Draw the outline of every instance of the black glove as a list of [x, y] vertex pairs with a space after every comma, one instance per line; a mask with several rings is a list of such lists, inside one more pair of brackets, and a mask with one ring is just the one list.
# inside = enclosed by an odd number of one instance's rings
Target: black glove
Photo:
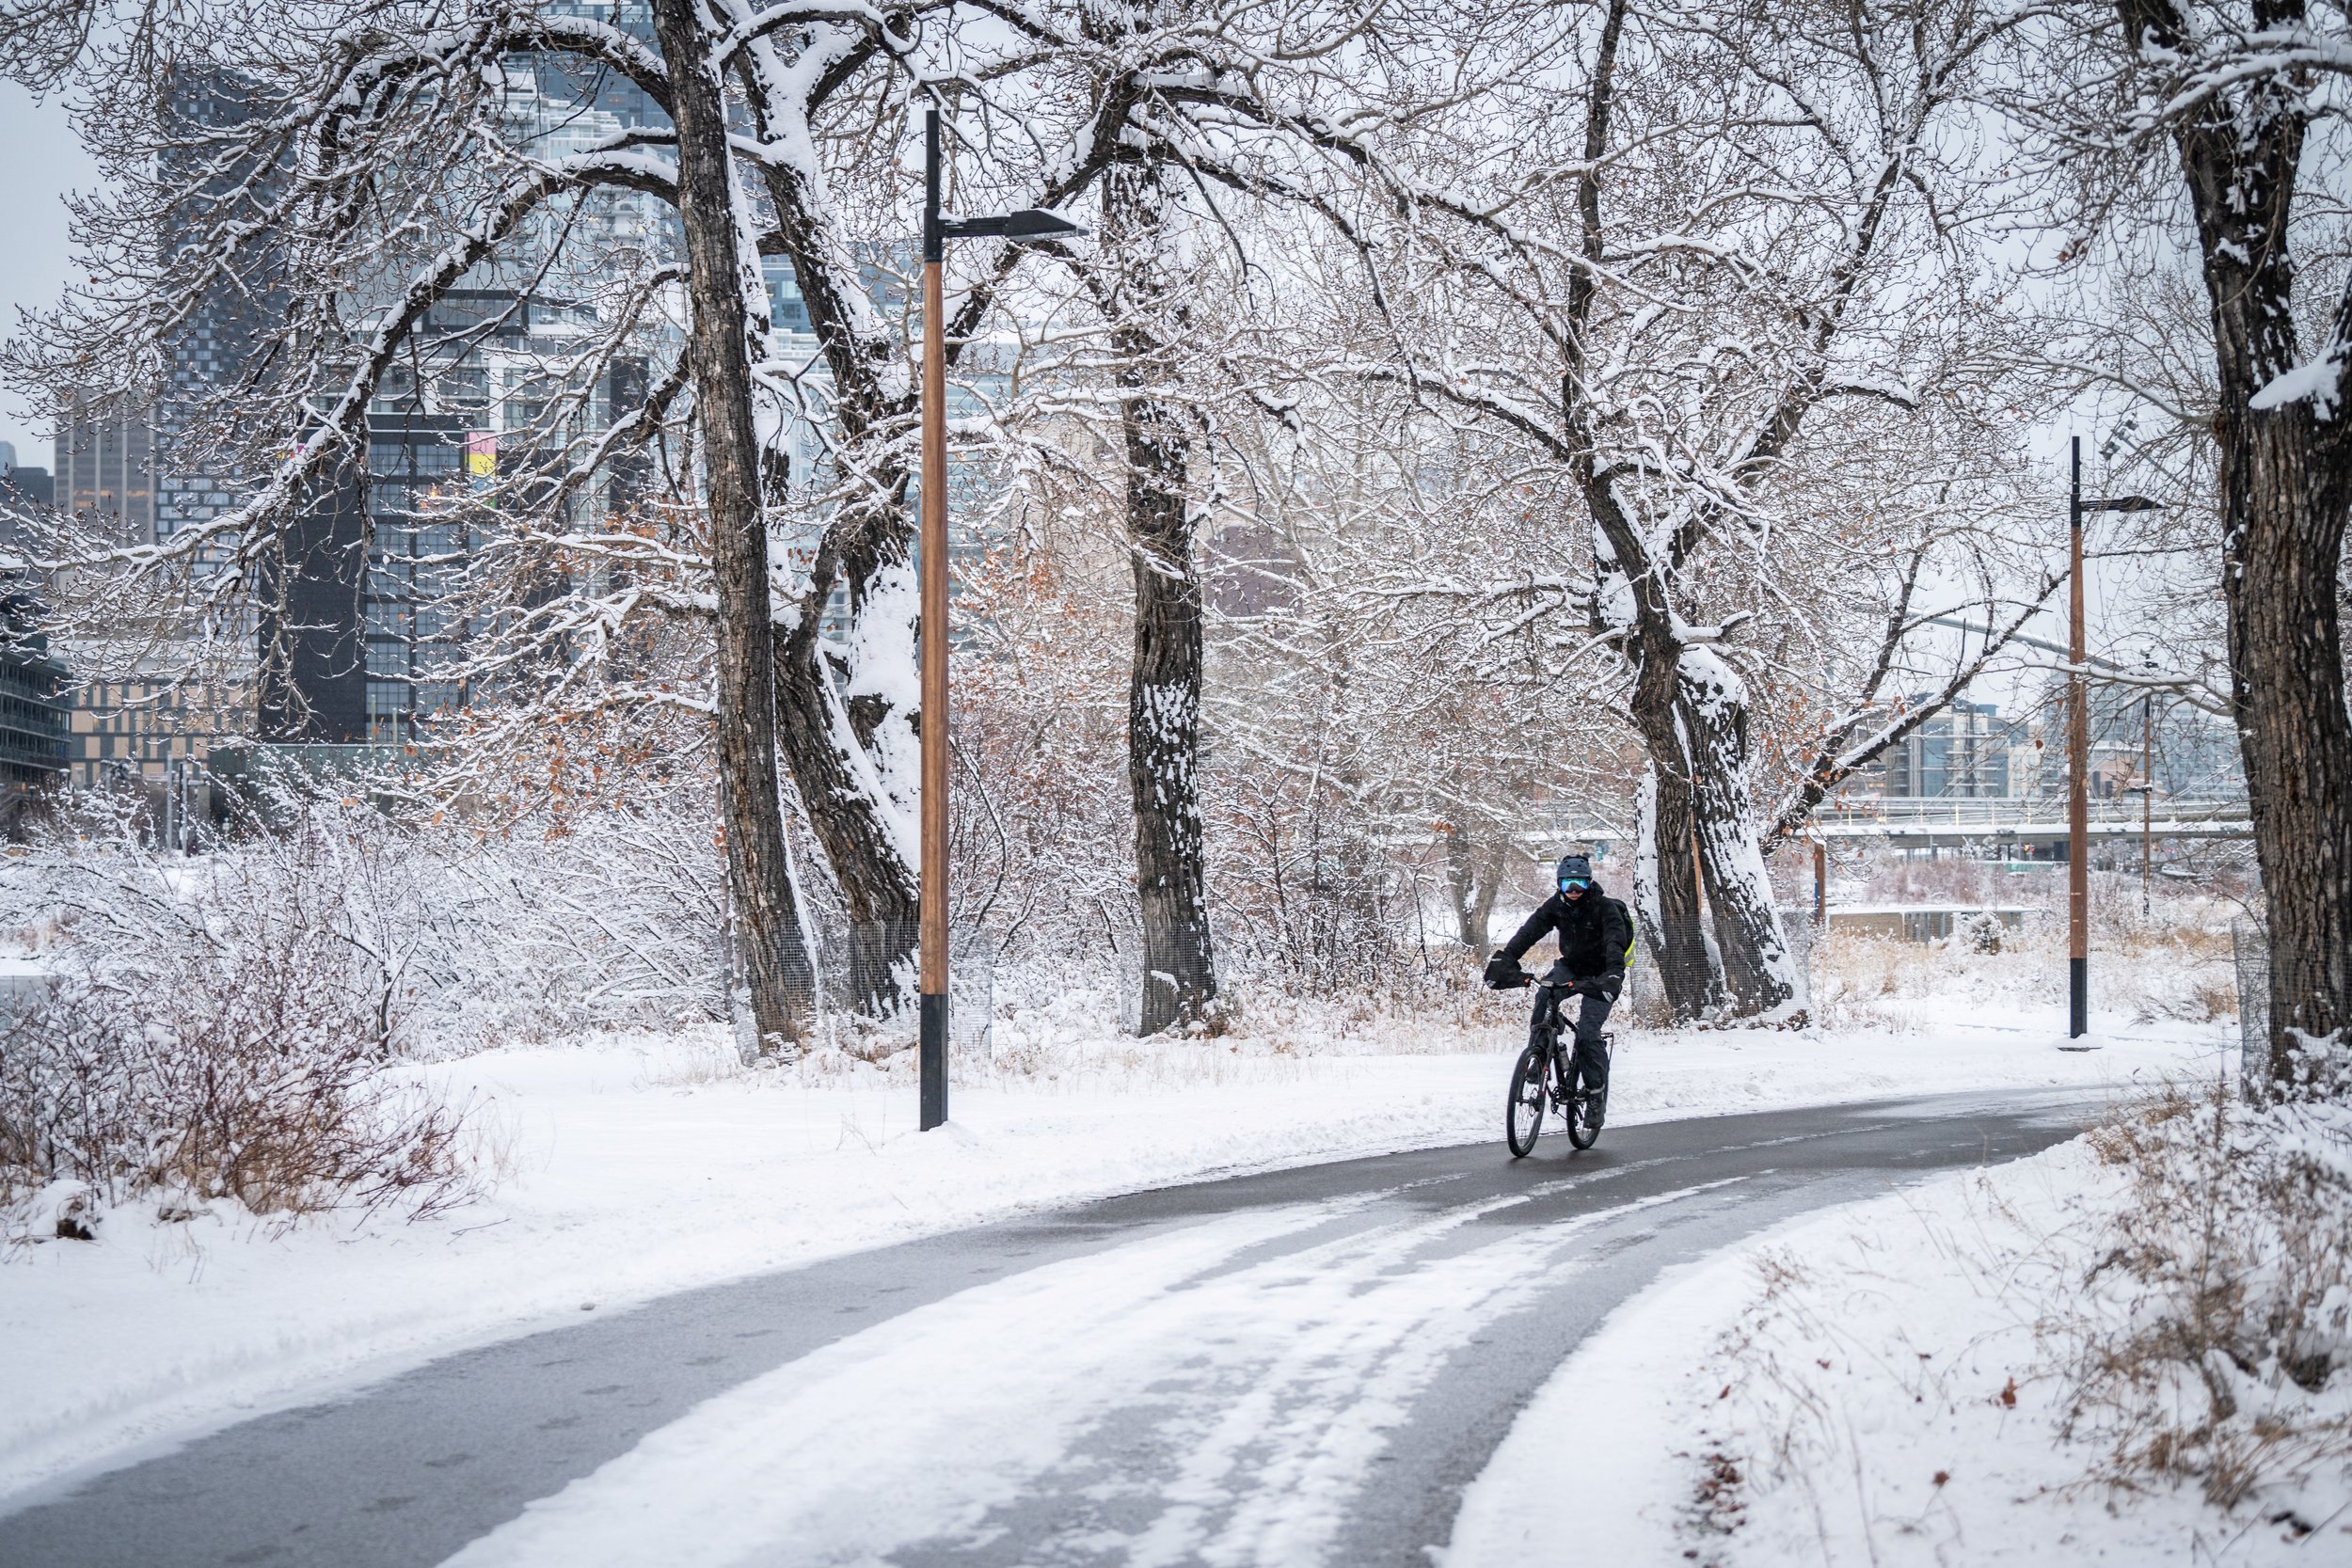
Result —
[[1490, 957], [1484, 970], [1484, 982], [1490, 989], [1500, 990], [1518, 989], [1529, 983], [1528, 978], [1517, 960], [1499, 951]]

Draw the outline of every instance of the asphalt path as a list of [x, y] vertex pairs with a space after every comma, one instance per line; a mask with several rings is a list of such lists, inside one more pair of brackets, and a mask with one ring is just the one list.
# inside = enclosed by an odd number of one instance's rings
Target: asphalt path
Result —
[[[912, 1336], [928, 1309], [1049, 1266], [1119, 1268], [1128, 1250], [1193, 1227], [1300, 1215], [1216, 1265], [1228, 1312], [1235, 1291], [1263, 1291], [1276, 1338], [1286, 1333], [1276, 1291], [1312, 1269], [1359, 1268], [1352, 1295], [1418, 1274], [1424, 1298], [1451, 1263], [1513, 1259], [1519, 1276], [1452, 1340], [1429, 1327], [1411, 1334], [1431, 1370], [1387, 1380], [1391, 1404], [1310, 1554], [1324, 1562], [1423, 1568], [1448, 1539], [1460, 1497], [1535, 1389], [1608, 1314], [1659, 1274], [1804, 1211], [1873, 1196], [1934, 1172], [2018, 1158], [2073, 1135], [2090, 1107], [2075, 1097], [2046, 1094], [1936, 1098], [1613, 1127], [1581, 1154], [1555, 1133], [1516, 1163], [1496, 1140], [1200, 1182], [942, 1235], [691, 1291], [463, 1353], [318, 1402], [253, 1418], [160, 1455], [19, 1498], [0, 1520], [4, 1568], [429, 1568], [613, 1462], [707, 1402], [887, 1323]], [[884, 1535], [845, 1558], [840, 1540], [780, 1540], [743, 1561], [881, 1560], [910, 1567], [1124, 1562], [1161, 1516], [1204, 1420], [1248, 1394], [1229, 1371], [1223, 1383], [1127, 1400], [1089, 1418], [1069, 1454], [962, 1527], [914, 1540]], [[1275, 1455], [1242, 1455], [1205, 1507], [1189, 1507], [1178, 1560], [1273, 1560], [1272, 1537], [1216, 1533], [1253, 1506], [1252, 1475], [1270, 1486], [1297, 1484]], [[1169, 1380], [1184, 1363], [1181, 1333], [1169, 1336]]]

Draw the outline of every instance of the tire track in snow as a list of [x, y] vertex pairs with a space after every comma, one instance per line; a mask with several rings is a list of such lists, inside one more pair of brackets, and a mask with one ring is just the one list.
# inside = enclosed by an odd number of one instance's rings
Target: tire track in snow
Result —
[[[1041, 1496], [1084, 1495], [1103, 1523], [1058, 1529], [1053, 1555], [1072, 1562], [1305, 1564], [1320, 1560], [1393, 1429], [1450, 1355], [1486, 1324], [1560, 1279], [1563, 1249], [1595, 1228], [1744, 1178], [1687, 1187], [1432, 1255], [1471, 1222], [1529, 1200], [1526, 1192], [1354, 1231], [1233, 1268], [1236, 1257], [1325, 1227], [1361, 1204], [1314, 1204], [1216, 1219], [969, 1290], [853, 1336], [711, 1400], [449, 1560], [449, 1568], [591, 1568], [660, 1562], [677, 1568], [777, 1563], [847, 1565], [983, 1553], [1007, 1531], [995, 1515]], [[1104, 1453], [1106, 1430], [1125, 1438]]]

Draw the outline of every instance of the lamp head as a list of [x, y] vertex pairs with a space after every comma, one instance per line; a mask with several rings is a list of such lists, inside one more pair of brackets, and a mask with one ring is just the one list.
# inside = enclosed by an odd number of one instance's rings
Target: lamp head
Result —
[[999, 238], [1017, 243], [1085, 235], [1086, 229], [1046, 209], [1031, 208], [998, 216], [945, 221], [942, 226], [945, 236], [955, 238]]

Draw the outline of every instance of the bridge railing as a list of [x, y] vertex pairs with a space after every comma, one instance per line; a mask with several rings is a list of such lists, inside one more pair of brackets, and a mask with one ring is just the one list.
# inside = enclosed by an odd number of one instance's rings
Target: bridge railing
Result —
[[[1891, 827], [1984, 829], [1989, 831], [2066, 821], [2068, 804], [2063, 798], [1862, 798], [1826, 804], [1816, 813], [1816, 819], [1824, 826], [1882, 824]], [[2149, 815], [2165, 822], [2243, 822], [2249, 819], [2245, 799], [2187, 800], [2159, 798], [2150, 804]], [[2143, 805], [2137, 793], [2088, 800], [2088, 818], [2092, 825], [2136, 826], [2142, 820]]]
[[[2007, 798], [1857, 796], [1824, 803], [1813, 816], [1819, 828], [1849, 833], [1875, 829], [1995, 833], [2030, 828], [2037, 832], [2064, 832], [2068, 805], [2063, 796]], [[1531, 853], [1556, 852], [1561, 846], [1596, 842], [1630, 844], [1628, 824], [1609, 821], [1587, 810], [1556, 809], [1533, 811], [1522, 821], [1517, 838]], [[2156, 797], [2149, 814], [2157, 829], [2196, 825], [2242, 826], [2250, 820], [2244, 797]], [[2128, 793], [2087, 801], [2089, 824], [2095, 829], [2138, 829], [2144, 813], [2138, 793]], [[1428, 834], [1397, 841], [1427, 842]]]

